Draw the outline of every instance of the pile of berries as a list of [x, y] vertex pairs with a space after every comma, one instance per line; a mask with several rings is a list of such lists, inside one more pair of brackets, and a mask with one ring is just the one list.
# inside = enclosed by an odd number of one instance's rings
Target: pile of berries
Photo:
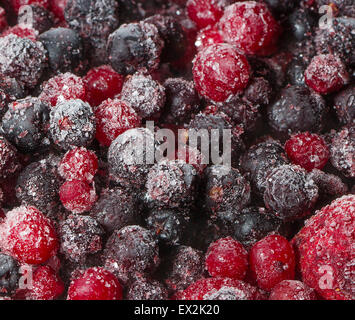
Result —
[[[355, 10], [352, 0], [327, 1], [258, 0], [252, 1], [216, 0], [7, 0], [0, 2], [0, 300], [166, 300], [315, 300], [319, 299], [354, 300], [355, 188]], [[333, 13], [332, 25], [323, 26], [319, 8], [328, 4]]]

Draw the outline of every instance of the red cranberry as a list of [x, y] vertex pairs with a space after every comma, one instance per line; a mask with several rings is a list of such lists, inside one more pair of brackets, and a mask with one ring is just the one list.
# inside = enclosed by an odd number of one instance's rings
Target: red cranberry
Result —
[[105, 100], [109, 98], [113, 98], [121, 92], [124, 80], [124, 77], [116, 72], [111, 67], [107, 65], [103, 65], [92, 69], [88, 72], [84, 78], [85, 85], [86, 89], [86, 97], [88, 102], [93, 106], [97, 106]]
[[38, 98], [46, 102], [54, 107], [59, 103], [65, 101], [65, 100], [78, 99], [85, 101], [85, 97], [86, 93], [83, 81], [80, 77], [68, 72], [68, 73], [61, 74], [54, 77], [44, 83], [42, 91]]
[[[49, 1], [50, 0], [10, 0], [10, 4], [17, 15], [21, 7], [27, 5], [35, 4], [45, 7], [43, 8], [48, 8], [50, 4]], [[55, 2], [54, 0], [53, 2]]]
[[236, 3], [227, 7], [219, 23], [220, 28], [226, 41], [236, 46], [246, 54], [268, 55], [273, 52], [280, 33], [280, 28], [277, 22], [272, 15], [265, 4], [252, 1], [245, 1]]
[[119, 282], [115, 276], [110, 272], [102, 268], [97, 267], [93, 267], [79, 273], [82, 273], [71, 282], [68, 291], [68, 300], [122, 300], [122, 288]]
[[72, 180], [64, 183], [60, 188], [59, 193], [60, 199], [64, 207], [68, 210], [74, 213], [82, 213], [91, 209], [97, 198], [96, 193], [94, 187], [92, 187], [87, 183], [83, 181], [77, 180]]
[[1, 6], [0, 9], [0, 31], [4, 30], [8, 25], [6, 16], [6, 12]]
[[29, 39], [33, 41], [36, 41], [38, 33], [39, 32], [34, 29], [23, 25], [16, 25], [14, 26], [9, 28], [2, 32], [1, 37], [4, 37], [10, 34], [16, 35], [17, 36], [21, 38], [25, 38]]
[[210, 46], [200, 51], [197, 55], [194, 61], [193, 72], [195, 85], [197, 90], [201, 95], [217, 102], [224, 102], [231, 94], [235, 94], [245, 88], [248, 83], [250, 75], [250, 68], [247, 59], [238, 53], [233, 46], [226, 44], [219, 44]]
[[33, 276], [32, 283], [32, 287], [29, 293], [31, 299], [38, 300], [52, 300], [58, 298], [64, 291], [64, 285], [62, 281], [56, 274], [52, 268], [48, 266], [41, 266], [33, 272]]
[[56, 1], [51, 1], [51, 10], [53, 13], [59, 20], [61, 22], [65, 21], [64, 12], [68, 0], [54, 0]]
[[294, 164], [299, 165], [308, 171], [312, 171], [314, 168], [318, 169], [322, 169], [325, 165], [329, 158], [329, 151], [327, 146], [323, 138], [316, 134], [312, 134], [308, 132], [303, 132], [305, 133], [300, 133], [293, 136], [288, 140], [285, 145], [285, 150], [288, 156]]
[[96, 121], [96, 138], [102, 146], [110, 146], [113, 140], [114, 140], [121, 134], [127, 130], [140, 126], [141, 120], [134, 109], [124, 102], [118, 99], [113, 99], [115, 100], [108, 99], [98, 106], [95, 111]]
[[316, 296], [314, 290], [309, 287], [300, 281], [294, 280], [284, 280], [278, 284], [273, 288], [269, 297], [269, 300], [316, 300]]
[[89, 183], [93, 181], [95, 175], [98, 169], [98, 161], [97, 157], [94, 152], [83, 147], [76, 147], [66, 153], [60, 162], [58, 170], [60, 174], [64, 179], [69, 180], [80, 180], [85, 181]]
[[305, 72], [305, 81], [307, 85], [315, 91], [321, 94], [326, 94], [331, 93], [337, 91], [347, 84], [349, 80], [349, 76], [343, 63], [338, 57], [331, 54], [325, 55], [319, 55], [314, 57]]
[[211, 26], [213, 27], [208, 27], [201, 30], [198, 34], [196, 40], [195, 45], [198, 50], [200, 50], [208, 46], [215, 44], [219, 44], [224, 42], [223, 38], [217, 26]]
[[269, 291], [277, 284], [282, 281], [285, 280], [293, 279], [295, 275], [295, 259], [294, 252], [291, 245], [284, 237], [277, 235], [269, 235], [256, 243], [251, 249], [250, 254], [250, 260], [249, 260], [252, 278], [256, 281], [258, 287], [264, 290]]
[[3, 252], [10, 254], [20, 262], [30, 264], [40, 264], [46, 261], [51, 257], [54, 256], [58, 248], [58, 242], [56, 234], [50, 220], [34, 207], [28, 206], [21, 206], [7, 213], [5, 220], [0, 226], [0, 246]]
[[206, 267], [210, 275], [214, 277], [218, 276], [225, 277], [242, 280], [245, 276], [247, 271], [248, 265], [248, 253], [241, 244], [237, 241], [230, 237], [226, 237], [228, 238], [223, 238], [216, 241], [209, 246], [206, 256]]

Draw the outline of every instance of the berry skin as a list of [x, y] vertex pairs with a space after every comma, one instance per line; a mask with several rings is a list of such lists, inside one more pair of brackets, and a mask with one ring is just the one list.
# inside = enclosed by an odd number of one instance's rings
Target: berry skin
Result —
[[65, 21], [65, 19], [64, 14], [66, 5], [68, 1], [69, 0], [57, 0], [51, 2], [51, 10], [57, 19], [61, 22]]
[[37, 265], [43, 263], [56, 254], [58, 247], [58, 240], [54, 229], [50, 220], [43, 215], [40, 211], [33, 207], [29, 206], [21, 206], [8, 212], [3, 222], [0, 226], [0, 246], [3, 252], [12, 256], [21, 263], [33, 264]]
[[21, 166], [18, 159], [17, 150], [8, 142], [4, 136], [0, 135], [0, 160], [1, 158], [0, 165], [0, 178], [1, 180], [8, 177], [12, 175], [16, 172], [21, 168]]
[[10, 34], [15, 35], [21, 38], [25, 38], [31, 40], [35, 42], [37, 38], [38, 34], [38, 31], [30, 27], [21, 25], [16, 25], [7, 29], [1, 33], [1, 37], [5, 37]]
[[65, 208], [73, 213], [82, 213], [90, 210], [95, 202], [97, 198], [96, 193], [94, 187], [92, 187], [87, 183], [83, 181], [77, 180], [71, 180], [64, 183], [60, 188], [59, 193], [60, 199], [62, 203]]
[[11, 294], [18, 286], [18, 281], [20, 276], [18, 263], [17, 263], [15, 259], [8, 255], [1, 253], [0, 254], [0, 296], [4, 295], [5, 294]]
[[86, 92], [86, 99], [90, 104], [93, 107], [100, 105], [103, 101], [108, 99], [113, 98], [121, 92], [124, 80], [123, 76], [114, 71], [111, 67], [107, 65], [97, 67], [90, 69], [83, 79], [85, 84]]
[[0, 32], [4, 30], [8, 25], [6, 16], [6, 12], [4, 8], [0, 7]]
[[314, 57], [305, 72], [305, 81], [307, 85], [315, 91], [321, 94], [328, 94], [340, 90], [349, 80], [349, 76], [346, 70], [346, 67], [338, 57], [331, 54], [326, 55], [319, 55]]
[[32, 287], [29, 291], [29, 297], [33, 300], [52, 300], [56, 299], [61, 296], [65, 289], [62, 281], [56, 274], [53, 269], [48, 266], [41, 266], [33, 272], [33, 276], [32, 283]]
[[310, 177], [305, 170], [298, 166], [292, 165], [284, 165], [275, 168], [270, 172], [266, 179], [264, 197], [264, 201], [267, 208], [272, 210], [275, 216], [287, 221], [298, 219], [306, 216], [310, 214], [313, 207], [318, 198], [318, 187]]
[[283, 280], [273, 288], [269, 296], [269, 300], [316, 300], [316, 296], [314, 290], [303, 283], [303, 282], [295, 280]]
[[302, 167], [308, 171], [312, 171], [314, 168], [318, 169], [322, 169], [328, 161], [329, 157], [329, 150], [323, 138], [316, 134], [312, 134], [308, 132], [304, 132], [299, 134], [293, 135], [290, 139], [286, 141], [285, 150], [289, 158], [293, 163]]
[[123, 293], [122, 292], [122, 288], [118, 280], [112, 273], [108, 271], [103, 268], [97, 267], [93, 267], [81, 272], [71, 281], [68, 291], [68, 295], [67, 300], [122, 300]]
[[252, 1], [248, 1], [244, 2], [238, 2], [227, 7], [224, 12], [223, 16], [219, 22], [219, 26], [225, 40], [238, 48], [244, 53], [250, 55], [268, 55], [273, 52], [280, 33], [280, 27], [270, 12], [265, 4]]
[[72, 149], [65, 154], [61, 161], [59, 165], [58, 171], [61, 176], [66, 180], [81, 180], [90, 183], [92, 182], [96, 173], [98, 169], [98, 161], [97, 157], [94, 152], [85, 148], [81, 147], [77, 147]]
[[297, 9], [289, 16], [287, 21], [289, 28], [288, 28], [292, 35], [297, 41], [301, 41], [307, 38], [312, 34], [313, 28], [316, 24], [316, 19], [311, 10], [306, 8], [300, 8], [302, 9]]
[[269, 291], [277, 284], [284, 280], [293, 280], [295, 275], [295, 257], [293, 249], [290, 243], [284, 237], [277, 235], [270, 235], [255, 243], [250, 251], [249, 261], [252, 278], [256, 281], [258, 287], [264, 290]]
[[212, 277], [223, 277], [241, 280], [245, 277], [248, 267], [248, 253], [241, 244], [237, 241], [230, 237], [222, 238], [216, 241], [209, 246], [206, 256], [206, 268]]
[[86, 103], [78, 99], [74, 100], [64, 101], [53, 108], [50, 114], [50, 132], [53, 142], [59, 147], [64, 150], [69, 150], [72, 146], [85, 147], [89, 146], [95, 137], [96, 127], [95, 117], [93, 111], [88, 103]]
[[160, 56], [164, 44], [155, 25], [150, 23], [140, 22], [138, 23], [123, 24], [109, 36], [107, 45], [108, 59], [112, 67], [119, 73], [123, 75], [132, 74], [142, 68], [146, 68], [149, 70], [153, 70], [157, 69], [160, 61]]
[[355, 122], [355, 84], [352, 84], [337, 94], [334, 99], [334, 107], [336, 111], [339, 121], [343, 124], [351, 124]]
[[52, 13], [42, 6], [37, 4], [33, 4], [27, 6], [20, 10], [17, 18], [17, 22], [19, 25], [24, 24], [36, 30], [40, 34], [48, 30], [54, 26], [54, 19]]
[[299, 269], [304, 283], [315, 289], [320, 296], [328, 300], [355, 300], [353, 288], [354, 273], [353, 264], [353, 254], [355, 218], [355, 195], [347, 195], [333, 201], [330, 205], [324, 207], [308, 220], [306, 221], [305, 225], [292, 241], [298, 258]]
[[220, 32], [217, 25], [213, 26], [207, 27], [199, 31], [197, 35], [195, 45], [198, 51], [208, 46], [218, 44], [224, 43], [224, 40], [221, 33]]
[[50, 5], [50, 1], [48, 0], [11, 0], [10, 3], [12, 7], [16, 14], [18, 14], [20, 10], [21, 7], [24, 6], [34, 4], [39, 5], [45, 8], [48, 8]]
[[63, 74], [58, 75], [50, 79], [42, 85], [42, 91], [39, 97], [41, 100], [49, 104], [54, 107], [59, 103], [69, 100], [74, 99], [78, 99], [85, 100], [86, 96], [86, 93], [83, 81], [81, 78], [71, 73], [68, 72]]
[[129, 285], [128, 290], [126, 297], [127, 300], [168, 300], [168, 294], [166, 288], [162, 284], [155, 280], [151, 280], [142, 278], [139, 278]]
[[224, 102], [230, 95], [235, 94], [241, 91], [247, 86], [250, 75], [250, 67], [245, 57], [237, 53], [237, 52], [233, 46], [226, 44], [219, 44], [210, 46], [198, 52], [193, 64], [193, 73], [196, 90], [203, 96], [217, 102]]

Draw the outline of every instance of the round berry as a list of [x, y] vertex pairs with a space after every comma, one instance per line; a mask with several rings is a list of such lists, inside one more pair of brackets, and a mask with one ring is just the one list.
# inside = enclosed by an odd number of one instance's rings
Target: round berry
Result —
[[6, 215], [6, 217], [0, 227], [0, 245], [3, 252], [9, 254], [22, 263], [33, 264], [41, 264], [56, 254], [58, 247], [58, 240], [54, 229], [50, 220], [43, 215], [40, 211], [33, 207], [27, 206], [22, 206], [9, 211]]
[[5, 37], [10, 34], [15, 35], [21, 38], [25, 38], [31, 40], [35, 42], [37, 38], [38, 34], [38, 31], [28, 26], [22, 25], [19, 24], [12, 27], [8, 28], [4, 31], [1, 33], [1, 37]]
[[355, 120], [355, 84], [352, 84], [337, 94], [334, 99], [334, 107], [336, 111], [337, 116], [339, 120], [342, 124], [354, 124]]
[[194, 61], [193, 70], [194, 81], [197, 91], [203, 96], [217, 102], [224, 102], [230, 95], [235, 94], [241, 91], [247, 86], [250, 75], [250, 67], [245, 57], [237, 53], [236, 49], [232, 46], [227, 44], [220, 44], [207, 47], [199, 51]]
[[224, 43], [224, 40], [222, 35], [219, 29], [218, 30], [218, 25], [214, 25], [216, 26], [210, 26], [203, 29], [199, 31], [197, 35], [195, 45], [198, 51], [199, 50], [203, 49], [208, 46], [212, 45]]
[[349, 80], [349, 76], [346, 70], [346, 67], [338, 57], [331, 54], [326, 55], [319, 55], [314, 57], [305, 72], [305, 81], [307, 85], [315, 91], [322, 94], [326, 94], [331, 93], [337, 91], [343, 87]]
[[210, 245], [206, 254], [206, 268], [209, 274], [213, 277], [223, 277], [242, 280], [245, 276], [248, 268], [248, 253], [241, 244], [237, 241], [230, 237], [222, 238], [214, 242]]
[[65, 19], [64, 14], [66, 5], [68, 1], [69, 0], [57, 0], [51, 2], [51, 10], [55, 16], [59, 21], [59, 22], [63, 22]]
[[295, 280], [283, 280], [273, 288], [269, 296], [269, 300], [316, 300], [316, 296], [314, 290], [303, 283], [303, 282]]
[[62, 203], [65, 208], [73, 213], [82, 213], [91, 209], [97, 198], [95, 188], [90, 186], [89, 184], [83, 181], [77, 180], [71, 180], [64, 183], [60, 188], [59, 193], [60, 199]]
[[168, 300], [168, 294], [166, 288], [159, 282], [155, 280], [146, 279], [142, 278], [139, 278], [129, 285], [126, 297], [127, 300]]
[[277, 235], [270, 235], [255, 243], [250, 251], [249, 263], [252, 277], [256, 282], [259, 288], [269, 291], [277, 284], [284, 280], [293, 280], [295, 276], [295, 256], [291, 244], [284, 237]]
[[108, 271], [103, 268], [97, 267], [93, 267], [81, 272], [71, 281], [68, 291], [68, 300], [122, 300], [123, 293], [122, 292], [122, 287], [117, 279], [112, 273]]
[[10, 295], [12, 294], [14, 290], [18, 288], [18, 282], [20, 277], [19, 266], [16, 260], [10, 256], [2, 253], [0, 253], [0, 289], [1, 295], [5, 294]]

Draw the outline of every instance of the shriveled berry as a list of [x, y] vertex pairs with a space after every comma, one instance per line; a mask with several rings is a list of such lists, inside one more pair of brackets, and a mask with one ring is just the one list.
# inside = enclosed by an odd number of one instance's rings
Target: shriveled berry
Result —
[[65, 208], [73, 213], [82, 213], [91, 209], [97, 198], [96, 192], [94, 187], [92, 187], [87, 183], [83, 181], [77, 180], [71, 180], [64, 183], [60, 188], [59, 193], [60, 199], [62, 203]]
[[273, 169], [266, 178], [264, 197], [264, 200], [266, 207], [272, 210], [274, 215], [284, 220], [295, 220], [306, 216], [310, 214], [313, 207], [318, 198], [318, 188], [314, 181], [310, 178], [305, 170], [298, 166], [292, 165], [283, 165]]
[[274, 287], [270, 293], [269, 300], [316, 300], [316, 296], [314, 290], [303, 283], [303, 282], [295, 280], [283, 280]]
[[259, 288], [269, 291], [277, 284], [284, 280], [293, 280], [295, 276], [295, 257], [293, 249], [290, 243], [284, 237], [277, 235], [270, 235], [255, 243], [251, 249], [249, 261], [250, 265], [251, 275], [256, 282]]
[[341, 91], [335, 96], [334, 101], [334, 107], [336, 111], [337, 116], [339, 120], [342, 124], [351, 124], [355, 122], [355, 84], [352, 84]]
[[239, 54], [233, 46], [226, 44], [217, 44], [205, 48], [199, 51], [194, 61], [193, 70], [194, 80], [197, 91], [203, 96], [217, 102], [224, 102], [230, 95], [235, 94], [241, 91], [247, 86], [250, 75], [250, 68], [248, 62], [244, 56]]
[[166, 289], [161, 283], [156, 280], [147, 279], [143, 278], [139, 278], [129, 285], [126, 297], [127, 300], [168, 300], [168, 294]]
[[18, 286], [18, 282], [20, 277], [19, 266], [16, 260], [12, 257], [8, 255], [1, 253], [0, 254], [0, 296], [7, 294], [7, 295], [11, 295], [13, 292]]
[[122, 300], [123, 293], [122, 292], [122, 287], [116, 277], [110, 272], [103, 268], [99, 267], [93, 267], [84, 271], [80, 271], [71, 282], [68, 291], [68, 295], [67, 300]]
[[214, 242], [210, 245], [206, 254], [206, 268], [209, 273], [212, 277], [223, 277], [242, 280], [245, 276], [248, 268], [248, 254], [244, 247], [237, 241], [230, 237], [222, 238]]
[[0, 226], [0, 245], [3, 253], [9, 254], [22, 263], [33, 264], [40, 264], [46, 261], [53, 256], [54, 256], [58, 248], [58, 240], [54, 229], [50, 220], [43, 215], [40, 211], [33, 207], [21, 206], [8, 212], [4, 221]]

